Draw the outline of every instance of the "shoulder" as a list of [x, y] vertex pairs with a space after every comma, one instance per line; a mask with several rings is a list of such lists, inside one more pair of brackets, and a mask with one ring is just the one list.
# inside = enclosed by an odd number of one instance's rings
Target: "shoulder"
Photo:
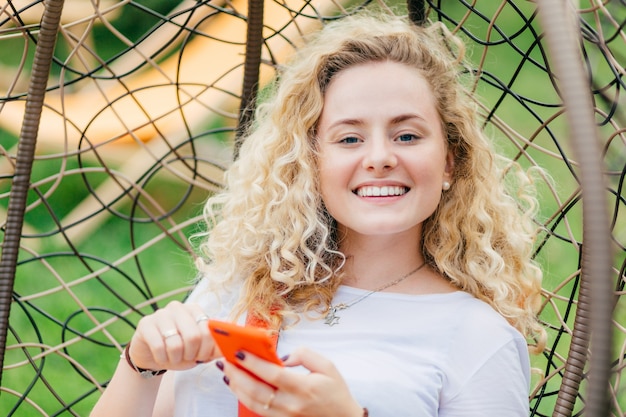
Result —
[[218, 318], [224, 318], [228, 317], [239, 298], [241, 287], [237, 286], [229, 286], [231, 287], [221, 286], [216, 288], [207, 278], [202, 278], [197, 283], [186, 299], [184, 303], [194, 303], [199, 305], [209, 317]]
[[494, 364], [498, 364], [498, 376], [493, 378], [495, 383], [503, 377], [515, 379], [528, 386], [530, 377], [530, 365], [527, 344], [522, 334], [516, 329], [499, 313], [488, 304], [467, 294], [457, 305], [453, 328], [448, 347], [448, 370], [449, 382], [459, 388], [487, 368], [493, 369]]
[[445, 297], [445, 302], [441, 304], [437, 310], [442, 332], [449, 341], [447, 352], [452, 358], [465, 362], [469, 360], [475, 364], [487, 360], [506, 345], [511, 345], [520, 351], [520, 355], [527, 356], [528, 352], [526, 340], [521, 333], [506, 320], [503, 316], [487, 303], [476, 298], [468, 293], [460, 291]]
[[517, 340], [521, 341], [525, 344], [524, 336], [516, 329], [498, 312], [491, 306], [485, 302], [478, 299], [467, 293], [463, 293], [464, 295], [458, 298], [458, 302], [455, 306], [455, 331], [460, 338], [474, 339], [477, 341], [483, 341], [487, 344], [502, 345], [511, 341]]

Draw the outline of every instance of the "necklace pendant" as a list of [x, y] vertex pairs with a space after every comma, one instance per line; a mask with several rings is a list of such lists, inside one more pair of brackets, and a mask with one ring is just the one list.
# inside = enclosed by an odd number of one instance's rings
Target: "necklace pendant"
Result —
[[418, 271], [426, 265], [426, 262], [423, 262], [422, 264], [412, 271], [406, 274], [401, 277], [386, 284], [381, 287], [374, 290], [368, 292], [347, 304], [345, 303], [340, 303], [336, 305], [331, 305], [329, 308], [327, 313], [324, 318], [324, 324], [331, 326], [331, 327], [339, 323], [340, 317], [336, 315], [338, 311], [346, 309], [362, 301], [370, 296], [375, 293], [379, 292], [397, 284], [404, 280]]
[[331, 327], [337, 324], [339, 324], [339, 321], [340, 317], [336, 315], [337, 312], [346, 308], [347, 306], [344, 304], [338, 304], [340, 305], [332, 306], [330, 307], [328, 312], [325, 317], [324, 323], [327, 325], [331, 326]]

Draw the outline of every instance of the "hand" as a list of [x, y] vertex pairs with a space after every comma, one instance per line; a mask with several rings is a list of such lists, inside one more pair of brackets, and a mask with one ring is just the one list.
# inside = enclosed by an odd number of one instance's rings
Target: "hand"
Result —
[[220, 355], [209, 332], [207, 324], [208, 318], [198, 304], [184, 304], [177, 301], [173, 301], [163, 308], [141, 319], [133, 336], [129, 352], [130, 357], [137, 367], [152, 370], [168, 369], [179, 370], [192, 368], [199, 363], [207, 362]]
[[233, 365], [226, 362], [220, 364], [224, 371], [226, 381], [239, 400], [251, 410], [262, 416], [310, 416], [362, 417], [363, 409], [352, 396], [345, 382], [333, 364], [322, 356], [306, 348], [298, 348], [283, 364], [288, 367], [301, 365], [311, 372], [307, 374], [300, 374], [261, 359], [250, 353], [244, 352], [244, 359], [237, 361], [240, 365], [264, 381], [259, 380]]

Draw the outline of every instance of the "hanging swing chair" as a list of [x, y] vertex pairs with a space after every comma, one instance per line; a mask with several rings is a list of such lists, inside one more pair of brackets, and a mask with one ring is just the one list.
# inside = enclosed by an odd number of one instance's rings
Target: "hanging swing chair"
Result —
[[543, 354], [532, 358], [534, 373], [529, 401], [530, 416], [626, 416], [626, 384], [622, 380], [626, 351], [626, 303], [623, 299], [626, 268], [626, 221], [623, 191], [626, 168], [626, 114], [622, 90], [626, 85], [626, 9], [623, 2], [590, 0], [585, 4], [565, 0], [437, 1], [409, 0], [407, 4], [378, 1], [294, 0], [171, 1], [159, 0], [6, 0], [0, 3], [0, 148], [0, 416], [86, 416], [104, 389], [138, 319], [174, 299], [182, 300], [191, 287], [194, 253], [188, 237], [198, 230], [202, 201], [223, 186], [221, 175], [238, 153], [242, 132], [277, 69], [301, 45], [305, 36], [332, 21], [367, 8], [389, 8], [409, 15], [416, 25], [439, 20], [465, 40], [471, 53], [470, 92], [480, 98], [484, 127], [502, 152], [525, 167], [539, 166], [549, 174], [540, 186], [542, 210], [536, 221], [539, 232], [535, 257], [544, 269], [544, 301], [540, 315], [549, 341]]

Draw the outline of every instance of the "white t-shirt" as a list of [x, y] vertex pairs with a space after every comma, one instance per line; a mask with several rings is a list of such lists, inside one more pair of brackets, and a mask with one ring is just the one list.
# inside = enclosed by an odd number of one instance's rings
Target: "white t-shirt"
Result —
[[[278, 344], [278, 355], [283, 356], [299, 346], [305, 346], [322, 354], [333, 362], [345, 379], [353, 395], [361, 405], [368, 408], [371, 416], [468, 417], [527, 417], [529, 413], [528, 393], [530, 380], [530, 367], [526, 343], [522, 335], [488, 305], [463, 291], [444, 294], [412, 295], [393, 293], [375, 293], [350, 307], [338, 312], [339, 323], [331, 327], [322, 320], [310, 320], [303, 317], [298, 324], [281, 332]], [[175, 380], [176, 416], [183, 417], [204, 416], [237, 417], [236, 399], [222, 380], [222, 374], [212, 362], [187, 371], [177, 372]], [[332, 304], [353, 302], [368, 291], [341, 285]], [[193, 301], [200, 301], [208, 311], [210, 306], [192, 296]]]

